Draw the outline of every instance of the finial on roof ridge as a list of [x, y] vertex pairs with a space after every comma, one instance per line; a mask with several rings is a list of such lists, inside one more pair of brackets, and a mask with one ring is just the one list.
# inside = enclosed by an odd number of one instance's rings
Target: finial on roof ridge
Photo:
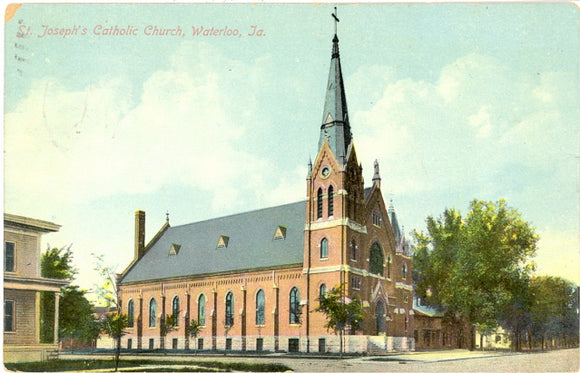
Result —
[[375, 159], [374, 164], [374, 175], [372, 181], [373, 181], [373, 185], [375, 185], [380, 188], [381, 178], [380, 176], [379, 165], [378, 159]]

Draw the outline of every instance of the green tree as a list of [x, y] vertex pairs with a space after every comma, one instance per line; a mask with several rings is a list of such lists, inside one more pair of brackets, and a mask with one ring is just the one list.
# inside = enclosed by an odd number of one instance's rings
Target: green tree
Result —
[[160, 348], [165, 348], [165, 337], [171, 332], [177, 329], [177, 324], [178, 318], [179, 316], [175, 314], [171, 314], [167, 315], [162, 315], [161, 321], [160, 324], [160, 329], [162, 340], [162, 347]]
[[61, 292], [61, 297], [59, 305], [59, 337], [63, 338], [67, 337], [85, 342], [91, 342], [96, 340], [99, 336], [100, 329], [98, 321], [94, 315], [94, 306], [90, 303], [86, 297], [87, 291], [79, 289], [79, 287], [71, 285], [64, 288]]
[[[578, 336], [578, 327], [574, 320], [578, 320], [575, 309], [576, 287], [570, 282], [562, 278], [554, 276], [538, 276], [531, 279], [530, 286], [533, 298], [530, 313], [531, 324], [530, 333], [536, 335], [536, 339], [540, 339], [542, 350], [546, 348], [546, 337], [559, 336], [564, 340], [569, 340], [571, 336]], [[569, 317], [573, 315], [576, 317]]]
[[102, 321], [101, 324], [101, 330], [104, 332], [116, 341], [116, 346], [114, 359], [115, 363], [115, 370], [117, 372], [120, 358], [120, 343], [122, 337], [126, 334], [125, 330], [128, 326], [129, 320], [127, 315], [117, 310], [116, 312], [108, 313]]
[[350, 326], [350, 331], [354, 333], [362, 327], [362, 322], [364, 317], [364, 313], [361, 302], [356, 298], [348, 302], [345, 295], [344, 286], [334, 286], [330, 291], [326, 292], [319, 300], [319, 304], [315, 310], [325, 314], [327, 321], [325, 326], [328, 330], [332, 330], [340, 336], [340, 353], [342, 358], [343, 348], [343, 341], [346, 328]]
[[[80, 290], [78, 286], [70, 284], [61, 289], [59, 303], [59, 328], [58, 332], [59, 340], [66, 337], [88, 342], [94, 341], [98, 336], [98, 323], [94, 316], [93, 305], [86, 299], [86, 290]], [[70, 245], [62, 248], [48, 248], [41, 256], [41, 277], [74, 280], [77, 270], [72, 265], [73, 254]], [[53, 318], [55, 305], [53, 293], [43, 292], [41, 296], [41, 341], [46, 342], [52, 341], [54, 333], [54, 325]]]
[[192, 319], [187, 327], [187, 332], [189, 336], [195, 339], [196, 339], [200, 332], [201, 332], [202, 326], [197, 319]]
[[63, 279], [73, 280], [78, 271], [72, 265], [73, 254], [71, 250], [72, 245], [61, 248], [53, 248], [47, 247], [47, 251], [42, 254], [41, 263], [41, 276], [46, 278]]
[[129, 317], [121, 311], [121, 307], [117, 284], [117, 275], [113, 267], [107, 266], [104, 262], [103, 256], [93, 255], [96, 260], [96, 264], [95, 269], [101, 278], [102, 282], [101, 285], [96, 287], [96, 292], [107, 308], [109, 312], [101, 324], [101, 330], [114, 340], [116, 346], [114, 355], [115, 367], [115, 371], [117, 371], [120, 358], [122, 336], [126, 334], [125, 331], [129, 324]]
[[[526, 289], [526, 283], [534, 269], [534, 264], [531, 259], [535, 253], [538, 236], [517, 210], [507, 206], [503, 199], [495, 203], [475, 200], [470, 203], [470, 210], [464, 219], [457, 210], [447, 209], [439, 219], [427, 217], [427, 233], [414, 232], [417, 242], [417, 249], [414, 260], [415, 276], [417, 283], [416, 293], [429, 303], [444, 307], [447, 312], [457, 318], [463, 318], [472, 325], [471, 340], [471, 349], [474, 344], [474, 326], [485, 332], [495, 329], [506, 309], [517, 307], [522, 313], [526, 313], [528, 308]], [[516, 317], [511, 325], [517, 340], [521, 337], [523, 319]]]

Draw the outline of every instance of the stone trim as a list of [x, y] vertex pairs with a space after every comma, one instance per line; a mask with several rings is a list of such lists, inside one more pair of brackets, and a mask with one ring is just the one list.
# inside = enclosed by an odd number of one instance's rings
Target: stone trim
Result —
[[305, 225], [305, 231], [313, 231], [331, 228], [339, 226], [347, 226], [353, 230], [360, 233], [367, 234], [367, 230], [366, 227], [348, 218], [342, 218], [338, 219], [329, 220], [321, 221], [316, 221]]

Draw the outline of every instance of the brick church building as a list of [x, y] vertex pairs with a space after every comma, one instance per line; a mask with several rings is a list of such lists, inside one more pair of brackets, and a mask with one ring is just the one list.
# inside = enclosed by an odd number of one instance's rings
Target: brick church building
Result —
[[[130, 349], [192, 349], [254, 351], [339, 352], [340, 338], [325, 328], [326, 315], [315, 311], [321, 296], [333, 287], [344, 284], [346, 300], [357, 298], [362, 302], [365, 316], [361, 330], [348, 331], [345, 340], [345, 352], [376, 353], [386, 351], [414, 349], [412, 258], [398, 225], [393, 207], [386, 205], [382, 195], [379, 167], [375, 161], [372, 185], [366, 188], [353, 142], [341, 69], [338, 37], [334, 35], [331, 62], [316, 159], [310, 163], [306, 183], [306, 200], [297, 202], [174, 227], [167, 221], [147, 245], [144, 240], [145, 212], [136, 211], [135, 259], [120, 276], [119, 285], [122, 309], [130, 318], [128, 333], [122, 340], [122, 347]], [[177, 327], [164, 336], [162, 326], [166, 316], [172, 314], [177, 317]], [[203, 327], [195, 339], [188, 336], [186, 327], [195, 318]]]

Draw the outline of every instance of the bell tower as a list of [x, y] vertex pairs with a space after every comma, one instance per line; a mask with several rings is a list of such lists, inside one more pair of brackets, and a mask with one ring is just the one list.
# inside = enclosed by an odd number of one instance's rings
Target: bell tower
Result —
[[381, 192], [381, 178], [378, 161], [375, 161], [372, 186], [365, 189], [361, 166], [357, 158], [352, 134], [340, 60], [339, 41], [336, 30], [338, 19], [334, 12], [335, 32], [332, 42], [331, 59], [319, 136], [317, 156], [314, 161], [310, 161], [306, 181], [306, 206], [304, 240], [303, 275], [307, 285], [306, 321], [306, 332], [309, 347], [310, 337], [326, 335], [324, 314], [314, 311], [319, 303], [320, 296], [333, 287], [343, 285], [344, 302], [356, 298], [360, 301], [367, 315], [361, 330], [352, 332], [361, 335], [389, 336], [403, 344], [412, 343], [413, 328], [412, 307], [412, 277], [406, 274], [412, 272], [412, 260], [406, 253], [397, 249], [398, 239], [390, 221], [396, 219], [387, 210]]
[[[317, 305], [319, 296], [326, 290], [342, 284], [346, 285], [346, 296], [348, 296], [349, 277], [348, 270], [350, 252], [357, 249], [363, 240], [360, 236], [366, 234], [364, 207], [364, 182], [362, 174], [362, 167], [357, 160], [349, 118], [340, 60], [338, 36], [335, 32], [332, 42], [331, 58], [316, 159], [309, 163], [307, 181], [306, 225], [305, 229], [304, 272], [308, 285], [309, 310], [313, 310]], [[323, 332], [324, 318], [318, 313], [314, 313], [307, 320], [317, 320], [306, 330], [316, 333]], [[333, 13], [336, 28], [338, 19]]]

